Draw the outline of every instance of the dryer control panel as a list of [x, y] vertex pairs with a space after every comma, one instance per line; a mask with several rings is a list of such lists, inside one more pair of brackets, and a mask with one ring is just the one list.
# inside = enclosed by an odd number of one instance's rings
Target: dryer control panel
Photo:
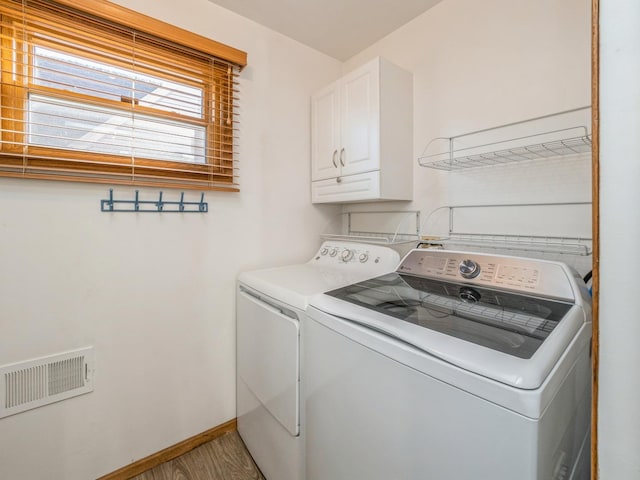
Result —
[[321, 246], [311, 262], [327, 266], [333, 266], [344, 265], [350, 268], [361, 268], [368, 265], [382, 268], [387, 271], [392, 271], [396, 269], [400, 261], [400, 257], [397, 251], [385, 246], [352, 242], [339, 242], [325, 241]]

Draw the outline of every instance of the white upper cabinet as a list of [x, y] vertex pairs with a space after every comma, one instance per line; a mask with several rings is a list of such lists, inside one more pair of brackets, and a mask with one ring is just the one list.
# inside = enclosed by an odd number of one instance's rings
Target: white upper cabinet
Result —
[[312, 100], [312, 199], [313, 203], [366, 201], [377, 200], [410, 200], [412, 196], [412, 75], [381, 58], [376, 58], [313, 95]]

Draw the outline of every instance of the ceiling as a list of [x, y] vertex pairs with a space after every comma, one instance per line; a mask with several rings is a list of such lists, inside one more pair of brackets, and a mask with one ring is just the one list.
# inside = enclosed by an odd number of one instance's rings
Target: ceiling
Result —
[[339, 60], [344, 61], [424, 12], [442, 0], [259, 0], [209, 0], [212, 2], [294, 39]]

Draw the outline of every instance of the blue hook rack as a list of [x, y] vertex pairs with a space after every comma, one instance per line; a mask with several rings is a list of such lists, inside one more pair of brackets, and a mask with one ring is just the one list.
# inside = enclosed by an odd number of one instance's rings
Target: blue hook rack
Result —
[[109, 199], [101, 199], [101, 212], [147, 212], [188, 213], [208, 213], [208, 203], [204, 201], [204, 193], [201, 193], [200, 202], [184, 201], [184, 192], [181, 192], [180, 201], [169, 201], [163, 200], [163, 192], [159, 191], [159, 196], [157, 200], [140, 200], [138, 190], [135, 191], [135, 198], [132, 200], [116, 200], [113, 196], [113, 189], [109, 189]]

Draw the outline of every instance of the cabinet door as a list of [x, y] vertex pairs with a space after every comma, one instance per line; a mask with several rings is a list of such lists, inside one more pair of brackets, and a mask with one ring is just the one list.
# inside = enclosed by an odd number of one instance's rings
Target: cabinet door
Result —
[[347, 175], [372, 171], [380, 169], [379, 152], [379, 64], [377, 60], [368, 63], [344, 77], [342, 81], [341, 96], [341, 146], [338, 157], [342, 168], [341, 175]]
[[335, 82], [312, 96], [311, 141], [312, 181], [338, 177], [339, 173], [340, 128], [339, 83]]

